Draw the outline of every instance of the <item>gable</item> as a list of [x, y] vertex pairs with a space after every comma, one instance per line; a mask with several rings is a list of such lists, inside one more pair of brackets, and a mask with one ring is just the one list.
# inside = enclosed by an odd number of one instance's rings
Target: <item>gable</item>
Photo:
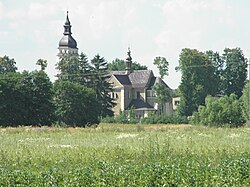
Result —
[[123, 86], [116, 78], [114, 75], [111, 75], [109, 82], [109, 84], [110, 82], [115, 89], [115, 87], [119, 87]]

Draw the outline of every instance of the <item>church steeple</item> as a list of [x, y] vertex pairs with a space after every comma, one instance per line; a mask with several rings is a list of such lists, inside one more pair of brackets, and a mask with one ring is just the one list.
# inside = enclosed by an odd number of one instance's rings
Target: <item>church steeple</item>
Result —
[[71, 35], [72, 34], [71, 31], [71, 26], [68, 15], [68, 10], [67, 12], [66, 21], [64, 27], [64, 33], [62, 34], [67, 35]]
[[130, 48], [128, 48], [128, 52], [127, 53], [128, 57], [127, 57], [125, 62], [126, 64], [126, 69], [125, 67], [126, 74], [130, 74], [132, 71], [132, 60]]
[[60, 57], [64, 55], [69, 53], [74, 55], [78, 55], [78, 51], [77, 44], [76, 40], [72, 37], [71, 26], [70, 19], [69, 21], [68, 10], [67, 12], [66, 21], [64, 25], [64, 31], [63, 36], [59, 43], [59, 48], [58, 46], [59, 51], [58, 56]]

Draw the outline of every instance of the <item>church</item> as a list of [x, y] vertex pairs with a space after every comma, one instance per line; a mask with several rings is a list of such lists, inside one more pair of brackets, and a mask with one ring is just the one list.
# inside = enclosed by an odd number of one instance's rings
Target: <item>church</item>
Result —
[[[172, 99], [161, 106], [156, 101], [156, 95], [153, 88], [157, 84], [163, 85], [168, 91], [171, 98], [172, 94], [172, 89], [159, 77], [155, 77], [152, 70], [132, 70], [132, 60], [131, 53], [130, 49], [129, 49], [125, 63], [126, 67], [124, 71], [110, 71], [111, 76], [109, 81], [113, 86], [113, 92], [109, 94], [111, 98], [113, 98], [116, 104], [113, 109], [115, 115], [127, 110], [134, 109], [136, 117], [139, 118], [147, 117], [150, 112], [156, 113], [160, 113], [168, 115], [172, 115], [174, 113], [173, 108]], [[71, 25], [67, 11], [66, 21], [64, 25], [64, 31], [62, 39], [60, 40], [58, 50], [59, 50], [58, 57], [62, 56], [69, 53], [74, 55], [78, 55], [78, 51], [77, 44], [76, 40], [72, 36]]]

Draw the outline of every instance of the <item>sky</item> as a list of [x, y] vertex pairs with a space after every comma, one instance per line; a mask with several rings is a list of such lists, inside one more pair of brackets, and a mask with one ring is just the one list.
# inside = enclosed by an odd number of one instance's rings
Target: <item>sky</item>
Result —
[[66, 12], [69, 11], [69, 18], [72, 25], [72, 35], [75, 39], [80, 52], [86, 53], [90, 60], [98, 53], [109, 62], [117, 58], [124, 60], [127, 56], [128, 47], [130, 47], [133, 60], [149, 67], [149, 69], [153, 70], [155, 75], [159, 75], [157, 69], [153, 64], [154, 58], [158, 56], [165, 57], [169, 63], [169, 76], [164, 79], [171, 88], [177, 88], [181, 80], [181, 73], [175, 71], [175, 67], [179, 65], [179, 56], [183, 48], [197, 49], [201, 51], [213, 50], [222, 53], [226, 47], [230, 48], [241, 47], [246, 58], [250, 58], [250, 0], [0, 0], [0, 57], [5, 55], [15, 59], [19, 71], [27, 70], [31, 71], [40, 68], [36, 65], [36, 61], [41, 58], [48, 60], [48, 66], [46, 70], [52, 80], [55, 80], [56, 71], [55, 66], [57, 62], [58, 44], [63, 35], [63, 28], [66, 18]]

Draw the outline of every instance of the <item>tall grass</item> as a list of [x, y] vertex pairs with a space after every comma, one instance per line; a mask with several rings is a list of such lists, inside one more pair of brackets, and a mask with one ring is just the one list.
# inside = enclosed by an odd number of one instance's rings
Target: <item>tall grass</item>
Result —
[[82, 129], [78, 128], [30, 128], [28, 127], [0, 129], [0, 185], [3, 186], [164, 186], [248, 186], [250, 183], [250, 128], [239, 128], [235, 129], [225, 128], [211, 128], [187, 126], [155, 125], [137, 125], [103, 124], [95, 128]]

